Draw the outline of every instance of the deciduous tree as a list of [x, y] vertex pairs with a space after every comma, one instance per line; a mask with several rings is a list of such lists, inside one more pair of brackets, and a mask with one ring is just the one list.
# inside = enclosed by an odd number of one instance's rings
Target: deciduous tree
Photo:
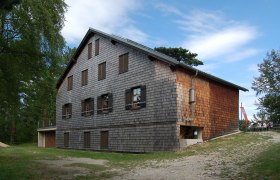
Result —
[[[53, 97], [54, 78], [56, 77], [59, 70], [57, 68], [60, 63], [63, 50], [65, 45], [64, 40], [60, 33], [64, 22], [64, 14], [66, 10], [66, 5], [64, 0], [50, 0], [46, 1], [40, 0], [3, 0], [0, 5], [0, 82], [1, 86], [0, 91], [0, 139], [4, 139], [7, 143], [7, 133], [10, 138], [10, 143], [14, 143], [16, 132], [17, 123], [22, 123], [23, 120], [34, 118], [33, 124], [37, 122], [39, 117], [40, 118], [46, 115], [42, 111], [44, 110], [51, 114], [52, 111], [47, 108], [49, 102]], [[45, 98], [45, 101], [38, 102], [36, 106], [42, 110], [36, 112], [40, 115], [25, 117], [23, 112], [28, 106], [29, 110], [31, 103], [27, 101], [29, 97], [33, 101], [37, 100], [39, 95]], [[52, 105], [54, 105], [52, 100]]]
[[273, 50], [269, 53], [266, 54], [268, 55], [264, 59], [262, 63], [258, 65], [258, 69], [260, 73], [259, 77], [255, 78], [252, 84], [252, 88], [256, 91], [256, 96], [261, 96], [259, 99], [259, 109], [269, 115], [271, 120], [279, 124], [280, 116], [280, 62], [280, 52], [275, 50]]

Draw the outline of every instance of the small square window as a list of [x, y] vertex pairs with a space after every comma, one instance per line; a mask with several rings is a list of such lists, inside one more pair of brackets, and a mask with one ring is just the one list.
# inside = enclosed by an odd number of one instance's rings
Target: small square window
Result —
[[73, 104], [69, 103], [62, 106], [62, 119], [67, 119], [71, 118], [72, 114], [72, 105]]
[[81, 102], [82, 110], [81, 115], [84, 116], [90, 116], [94, 114], [94, 100], [93, 98], [90, 98], [86, 99]]
[[98, 100], [97, 104], [98, 108], [97, 106], [97, 113], [99, 114], [112, 112], [113, 108], [112, 106], [113, 104], [113, 97], [111, 93], [107, 94], [105, 94], [98, 97], [97, 102]]
[[146, 107], [146, 86], [137, 86], [139, 87], [130, 88], [132, 89], [127, 89], [125, 92], [126, 110], [133, 109], [137, 109], [141, 108]]
[[133, 103], [137, 103], [141, 102], [141, 88], [139, 87], [137, 88], [132, 89], [133, 95]]

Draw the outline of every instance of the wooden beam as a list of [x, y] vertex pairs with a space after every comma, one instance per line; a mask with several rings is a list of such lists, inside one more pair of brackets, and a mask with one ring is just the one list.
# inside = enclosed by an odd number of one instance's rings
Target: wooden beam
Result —
[[174, 65], [169, 65], [169, 67], [173, 73], [176, 69], [176, 67]]
[[150, 55], [148, 55], [148, 58], [152, 61], [158, 60], [156, 58]]
[[116, 41], [112, 39], [111, 42], [114, 46], [117, 42]]

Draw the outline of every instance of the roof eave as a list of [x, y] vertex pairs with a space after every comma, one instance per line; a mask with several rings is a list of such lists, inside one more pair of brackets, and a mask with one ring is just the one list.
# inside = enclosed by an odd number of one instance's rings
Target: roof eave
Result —
[[194, 72], [198, 72], [198, 74], [202, 76], [212, 80], [220, 83], [234, 88], [240, 90], [245, 91], [243, 92], [249, 91], [249, 90], [243, 87], [237, 85], [230, 82], [217, 77], [210, 74], [209, 74], [197, 69], [183, 63], [179, 63], [178, 66], [179, 66], [192, 71]]

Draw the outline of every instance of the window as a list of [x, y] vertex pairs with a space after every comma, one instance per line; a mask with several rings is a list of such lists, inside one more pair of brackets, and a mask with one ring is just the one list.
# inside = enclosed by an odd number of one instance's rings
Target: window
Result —
[[81, 114], [83, 116], [90, 116], [94, 114], [94, 98], [89, 98], [84, 100], [81, 102], [82, 111]]
[[108, 113], [113, 111], [113, 96], [110, 92], [109, 94], [105, 94], [98, 97], [97, 98], [97, 114], [99, 114]]
[[120, 56], [119, 57], [119, 74], [123, 73], [128, 71], [128, 53], [124, 54]]
[[85, 148], [89, 148], [90, 146], [90, 138], [91, 140], [90, 136], [90, 132], [84, 132], [84, 146]]
[[73, 76], [74, 75], [68, 77], [68, 85], [67, 89], [68, 91], [73, 89]]
[[92, 57], [92, 43], [89, 43], [88, 46], [88, 59], [91, 59]]
[[103, 149], [108, 149], [108, 139], [109, 135], [108, 131], [101, 131], [100, 140], [100, 148]]
[[88, 70], [87, 69], [83, 71], [82, 70], [81, 82], [81, 86], [84, 86], [88, 84]]
[[69, 147], [69, 132], [65, 132], [67, 133], [64, 133], [64, 147]]
[[127, 89], [125, 92], [125, 99], [126, 107], [125, 105], [126, 110], [133, 109], [137, 109], [141, 108], [146, 107], [146, 86], [137, 86], [139, 87], [130, 88], [132, 89]]
[[99, 64], [98, 67], [98, 80], [102, 80], [106, 78], [106, 62]]
[[71, 118], [72, 114], [72, 105], [73, 104], [69, 103], [62, 106], [62, 119], [67, 119]]
[[100, 44], [99, 43], [99, 39], [96, 39], [95, 42], [95, 56], [99, 55]]

